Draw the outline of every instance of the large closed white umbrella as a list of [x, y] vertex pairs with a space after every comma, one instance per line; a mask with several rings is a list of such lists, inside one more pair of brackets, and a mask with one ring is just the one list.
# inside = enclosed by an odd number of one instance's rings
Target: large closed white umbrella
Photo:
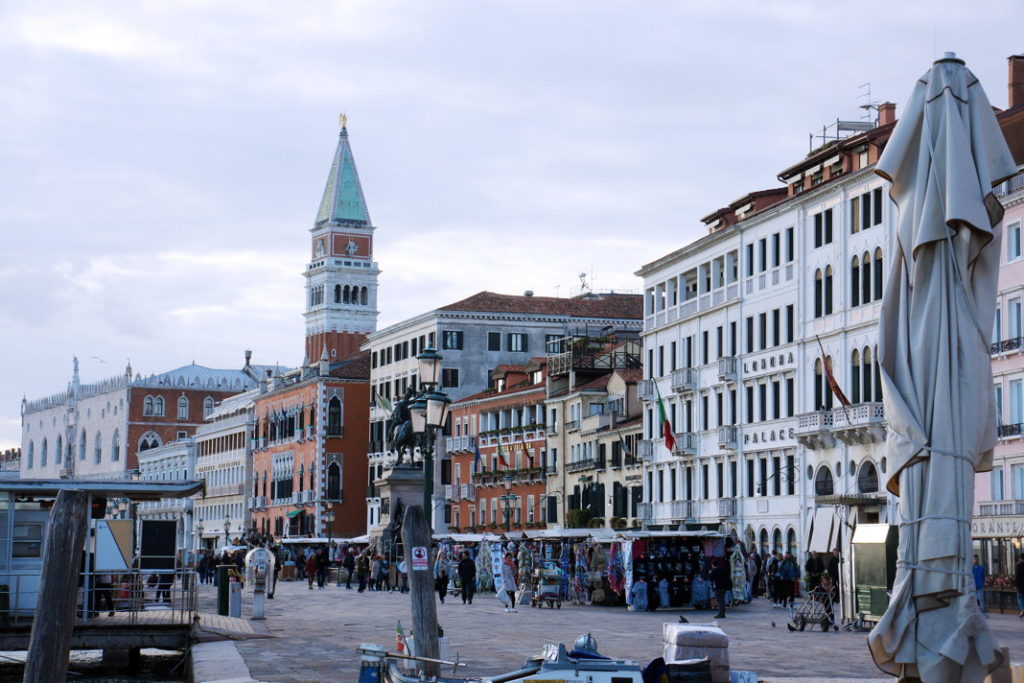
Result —
[[875, 171], [892, 182], [891, 195], [900, 210], [891, 268], [881, 310], [879, 354], [888, 431], [886, 447], [890, 468], [886, 486], [899, 497], [900, 529], [897, 572], [889, 607], [867, 640], [877, 666], [904, 681], [979, 681], [1000, 663], [1000, 651], [976, 602], [969, 560], [972, 550], [970, 530], [974, 473], [990, 469], [997, 426], [988, 341], [993, 322], [999, 258], [1001, 207], [991, 187], [1016, 172], [1016, 167], [983, 89], [962, 61], [950, 52], [919, 80]]

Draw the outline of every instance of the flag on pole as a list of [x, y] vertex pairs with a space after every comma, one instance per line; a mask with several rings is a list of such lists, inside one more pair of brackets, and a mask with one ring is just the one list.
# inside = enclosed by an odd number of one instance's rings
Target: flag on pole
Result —
[[398, 620], [396, 630], [396, 644], [395, 642], [396, 651], [400, 654], [406, 651], [406, 639], [403, 628], [400, 621]]
[[393, 405], [390, 400], [385, 397], [378, 392], [376, 392], [376, 396], [378, 405], [380, 405], [382, 409], [389, 413], [393, 412]]
[[630, 449], [627, 442], [622, 434], [620, 432], [619, 436], [620, 446], [622, 452], [624, 456], [628, 457], [632, 457], [633, 454]]
[[818, 343], [821, 354], [822, 363], [827, 383], [831, 392], [841, 404], [845, 408], [852, 405], [841, 389], [831, 370], [831, 362], [829, 357], [827, 357], [824, 349], [819, 337], [816, 334], [816, 339]]
[[501, 444], [500, 434], [497, 441], [497, 453], [499, 460], [503, 467], [507, 469], [509, 468], [509, 464], [505, 456], [505, 454]]
[[660, 391], [655, 380], [654, 384], [658, 397], [658, 407], [661, 430], [664, 440], [665, 446], [670, 452], [674, 452], [676, 443], [671, 423], [668, 418], [667, 413], [663, 399], [660, 394]]
[[474, 470], [477, 472], [481, 471], [480, 468], [481, 455], [478, 442], [474, 444], [474, 461], [473, 459]]
[[529, 462], [529, 466], [532, 468], [534, 464], [534, 457], [531, 449], [528, 448], [525, 436], [525, 432], [520, 432], [521, 440], [523, 446], [523, 450], [525, 455]]

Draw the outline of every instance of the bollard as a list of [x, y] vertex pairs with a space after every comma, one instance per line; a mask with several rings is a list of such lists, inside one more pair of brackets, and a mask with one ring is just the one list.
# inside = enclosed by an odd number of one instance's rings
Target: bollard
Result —
[[229, 583], [228, 570], [234, 567], [234, 565], [218, 565], [216, 578], [217, 582], [217, 614], [223, 616], [227, 616], [229, 609]]
[[229, 602], [229, 616], [235, 618], [241, 618], [241, 584], [236, 581], [232, 581], [229, 585], [230, 589]]

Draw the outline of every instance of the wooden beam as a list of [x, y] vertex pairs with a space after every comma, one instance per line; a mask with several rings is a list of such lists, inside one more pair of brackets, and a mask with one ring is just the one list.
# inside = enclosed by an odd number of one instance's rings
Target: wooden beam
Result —
[[80, 490], [65, 489], [60, 491], [49, 516], [49, 525], [44, 548], [40, 587], [31, 634], [23, 681], [27, 683], [49, 683], [66, 679], [79, 585], [78, 574], [85, 540], [88, 515], [88, 494]]
[[[431, 537], [430, 526], [421, 506], [415, 505], [406, 508], [402, 525], [402, 538], [410, 591], [414, 640], [417, 656], [439, 660], [439, 645], [433, 573], [430, 564]], [[439, 675], [441, 667], [435, 662], [420, 662], [420, 673], [435, 676]]]

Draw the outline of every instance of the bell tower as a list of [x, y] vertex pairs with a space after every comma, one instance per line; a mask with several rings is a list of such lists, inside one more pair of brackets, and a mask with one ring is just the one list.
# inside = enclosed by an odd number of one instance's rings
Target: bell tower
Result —
[[304, 315], [306, 326], [305, 356], [309, 359], [321, 359], [325, 353], [333, 361], [356, 352], [368, 334], [377, 330], [377, 293], [379, 269], [373, 258], [373, 226], [370, 220], [349, 141], [345, 114], [339, 116], [341, 130], [321, 203], [311, 232], [311, 258], [306, 269], [306, 307]]

